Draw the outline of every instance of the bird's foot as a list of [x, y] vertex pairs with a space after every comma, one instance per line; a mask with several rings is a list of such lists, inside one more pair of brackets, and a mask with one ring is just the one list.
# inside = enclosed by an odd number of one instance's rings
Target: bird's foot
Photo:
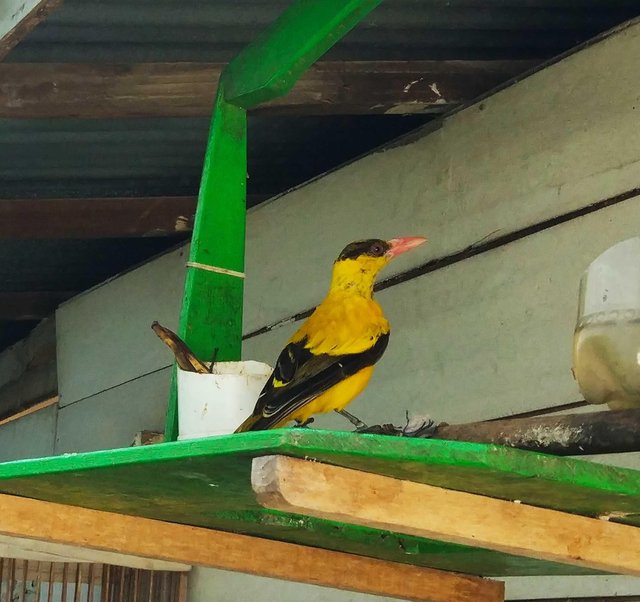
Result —
[[296, 428], [307, 428], [310, 424], [314, 422], [314, 418], [310, 417], [305, 421], [304, 422], [296, 421], [298, 423], [293, 427]]
[[344, 417], [352, 423], [356, 428], [356, 432], [360, 432], [369, 428], [367, 425], [354, 415], [350, 413], [343, 409], [344, 410], [335, 410], [336, 412]]
[[407, 424], [402, 428], [402, 436], [409, 437], [430, 438], [437, 430], [437, 424], [429, 416], [421, 415], [423, 416], [417, 415], [410, 418], [407, 410], [406, 415]]

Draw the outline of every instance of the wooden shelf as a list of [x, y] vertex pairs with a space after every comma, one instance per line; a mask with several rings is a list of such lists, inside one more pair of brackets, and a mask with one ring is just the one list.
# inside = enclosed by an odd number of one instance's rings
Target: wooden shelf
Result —
[[251, 463], [255, 457], [278, 454], [321, 461], [330, 464], [475, 494], [593, 517], [606, 515], [619, 522], [640, 526], [640, 472], [489, 445], [296, 429], [285, 429], [139, 447], [69, 455], [0, 464], [0, 492], [46, 501], [250, 535], [414, 565], [483, 576], [584, 574], [597, 572], [591, 569], [378, 529], [266, 509], [259, 505], [251, 486]]

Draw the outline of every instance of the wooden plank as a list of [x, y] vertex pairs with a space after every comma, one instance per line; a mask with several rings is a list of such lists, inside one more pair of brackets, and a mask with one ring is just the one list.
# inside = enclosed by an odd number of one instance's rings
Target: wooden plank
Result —
[[50, 13], [62, 4], [62, 0], [4, 0], [0, 8], [0, 62], [4, 59], [8, 53]]
[[59, 396], [56, 395], [52, 397], [27, 408], [9, 416], [9, 417], [0, 420], [0, 426], [4, 426], [4, 425], [20, 419], [36, 412], [57, 404], [59, 400]]
[[[0, 465], [0, 492], [112, 512], [250, 535], [422, 566], [486, 576], [587, 574], [587, 569], [499, 553], [488, 550], [316, 519], [268, 511], [258, 505], [249, 480], [252, 458], [281, 453], [346, 467], [504, 499], [519, 499], [526, 503], [589, 516], [626, 516], [622, 521], [640, 526], [640, 472], [494, 446], [435, 440], [422, 440], [295, 429], [284, 429], [90, 453], [73, 453], [26, 462], [16, 462]], [[115, 426], [111, 415], [127, 413], [116, 408], [95, 422], [96, 428], [87, 429], [88, 420], [78, 422], [77, 430], [85, 430], [84, 444], [105, 430], [125, 431]], [[82, 401], [61, 412], [71, 412], [88, 403]], [[59, 433], [69, 443], [69, 434]]]
[[[20, 64], [0, 64], [0, 118], [96, 118], [209, 116], [220, 75], [226, 65], [213, 63], [75, 64]], [[316, 63], [299, 81], [290, 94], [255, 108], [256, 112], [265, 114], [308, 115], [397, 113], [441, 113], [467, 102], [535, 65], [536, 61], [342, 61]]]
[[196, 197], [134, 197], [128, 198], [6, 199], [0, 200], [0, 239], [55, 239], [74, 238], [78, 239], [165, 236], [183, 235], [191, 230], [196, 201]]
[[[192, 230], [197, 198], [193, 196], [169, 197], [66, 198], [10, 199], [0, 199], [0, 239], [76, 239], [183, 236]], [[254, 194], [248, 196], [248, 203], [252, 205], [264, 201], [269, 195]]]
[[32, 539], [187, 564], [248, 573], [252, 574], [416, 601], [443, 602], [503, 601], [503, 585], [497, 582], [342, 553], [199, 528], [11, 496], [1, 495], [0, 533], [6, 536]]
[[79, 544], [75, 545], [64, 544], [36, 539], [0, 534], [0, 554], [6, 558], [49, 561], [58, 563], [63, 562], [83, 563], [88, 562], [102, 564], [108, 564], [146, 570], [170, 571], [175, 572], [189, 571], [191, 567], [190, 563], [169, 561], [119, 553], [115, 551], [105, 551], [89, 549]]
[[284, 456], [273, 456], [254, 459], [252, 471], [252, 484], [259, 502], [266, 508], [466, 545], [472, 545], [506, 553], [585, 567], [608, 572], [640, 576], [640, 529], [614, 523], [526, 505], [517, 500], [511, 502], [353, 470]]
[[17, 321], [26, 320], [39, 320], [47, 317], [52, 314], [58, 305], [73, 296], [76, 293], [65, 291], [42, 291], [40, 292], [0, 292], [0, 320], [13, 320]]

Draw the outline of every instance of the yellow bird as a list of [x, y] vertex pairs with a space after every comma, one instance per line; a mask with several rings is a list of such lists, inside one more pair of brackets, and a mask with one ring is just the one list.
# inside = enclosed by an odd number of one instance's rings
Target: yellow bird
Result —
[[334, 263], [331, 284], [327, 296], [290, 340], [279, 356], [274, 370], [259, 396], [252, 415], [235, 432], [263, 430], [285, 426], [289, 421], [296, 421], [300, 425], [307, 425], [315, 414], [335, 411], [343, 415], [359, 428], [366, 426], [344, 409], [367, 385], [372, 375], [374, 365], [384, 353], [389, 339], [390, 328], [381, 308], [373, 298], [373, 289], [376, 276], [390, 260], [426, 242], [424, 237], [405, 237], [388, 240], [372, 239], [350, 243], [342, 252]]

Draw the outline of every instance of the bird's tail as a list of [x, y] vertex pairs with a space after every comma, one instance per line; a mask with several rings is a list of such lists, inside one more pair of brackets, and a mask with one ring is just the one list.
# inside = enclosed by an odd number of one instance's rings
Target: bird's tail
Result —
[[239, 433], [254, 430], [261, 430], [260, 428], [256, 429], [252, 428], [257, 425], [255, 424], [263, 417], [259, 414], [255, 415], [252, 415], [248, 418], [236, 429], [235, 433]]

